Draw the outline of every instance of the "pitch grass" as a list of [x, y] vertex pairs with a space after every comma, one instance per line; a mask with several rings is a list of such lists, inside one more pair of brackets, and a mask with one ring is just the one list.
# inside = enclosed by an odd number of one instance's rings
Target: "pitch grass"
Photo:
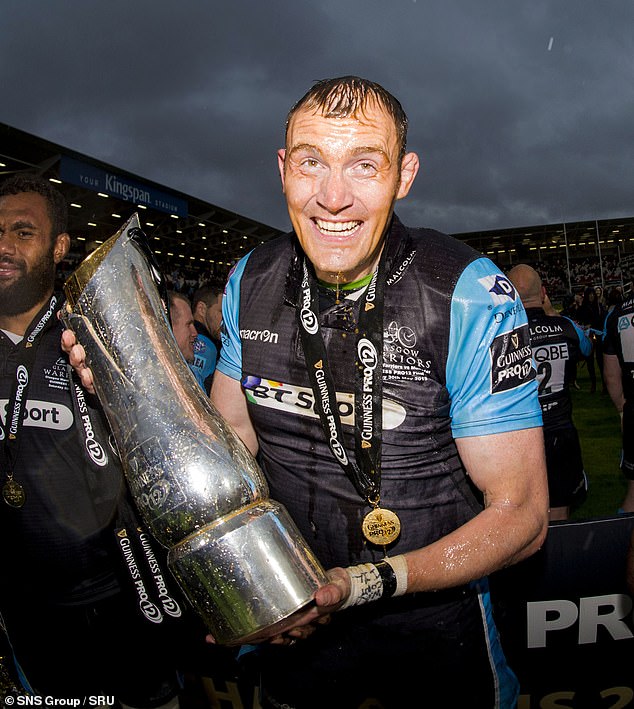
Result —
[[573, 407], [573, 418], [580, 436], [584, 466], [589, 482], [587, 498], [571, 515], [572, 520], [616, 515], [625, 493], [626, 481], [619, 468], [621, 448], [620, 419], [608, 394], [603, 394], [600, 375], [596, 366], [597, 382], [597, 391], [592, 394], [586, 366], [583, 362], [578, 368], [577, 382], [580, 390], [572, 389]]

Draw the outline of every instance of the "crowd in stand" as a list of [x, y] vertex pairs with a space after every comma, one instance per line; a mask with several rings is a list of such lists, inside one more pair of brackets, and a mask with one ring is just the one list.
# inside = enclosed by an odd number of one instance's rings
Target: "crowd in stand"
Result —
[[554, 258], [529, 264], [538, 272], [544, 285], [553, 298], [559, 298], [570, 292], [571, 288], [573, 293], [582, 292], [585, 287], [602, 283], [607, 287], [621, 283], [622, 275], [618, 255], [604, 255], [601, 259], [601, 265], [596, 257], [587, 257], [580, 259], [573, 259], [569, 261], [570, 273], [570, 282], [568, 276], [568, 264], [565, 258], [559, 256]]
[[183, 294], [192, 299], [197, 290], [203, 286], [212, 284], [223, 288], [225, 279], [210, 277], [208, 270], [186, 269], [175, 268], [165, 273], [168, 288]]

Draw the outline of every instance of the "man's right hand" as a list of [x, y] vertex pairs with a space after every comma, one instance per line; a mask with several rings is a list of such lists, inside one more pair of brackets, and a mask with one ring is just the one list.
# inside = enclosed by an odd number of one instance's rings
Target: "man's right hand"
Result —
[[[294, 644], [298, 640], [306, 639], [316, 630], [317, 626], [327, 624], [330, 620], [331, 614], [339, 610], [351, 592], [350, 577], [344, 568], [336, 567], [328, 571], [329, 583], [316, 590], [314, 597], [314, 602], [300, 609], [284, 620], [269, 628], [264, 629], [259, 635], [248, 638], [245, 642], [249, 644], [257, 644], [265, 642], [284, 645]], [[216, 642], [212, 635], [206, 635], [206, 641], [212, 645]]]
[[70, 363], [73, 368], [78, 375], [83, 386], [89, 393], [95, 394], [94, 382], [92, 372], [86, 364], [86, 355], [83, 347], [78, 343], [74, 332], [70, 330], [64, 330], [62, 333], [61, 344], [63, 351], [68, 355]]

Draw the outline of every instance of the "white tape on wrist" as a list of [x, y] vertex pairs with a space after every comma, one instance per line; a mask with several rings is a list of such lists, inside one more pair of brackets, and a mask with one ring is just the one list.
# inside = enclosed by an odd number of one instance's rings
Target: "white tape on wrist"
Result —
[[344, 609], [378, 600], [385, 597], [398, 596], [406, 594], [408, 573], [406, 558], [401, 555], [394, 557], [386, 558], [377, 564], [367, 563], [345, 568], [350, 578], [351, 592], [340, 609]]
[[371, 563], [367, 563], [349, 567], [344, 570], [349, 574], [351, 585], [351, 592], [341, 609], [364, 604], [381, 598], [383, 593], [383, 583], [380, 575], [375, 565]]
[[405, 556], [400, 555], [393, 557], [387, 557], [383, 560], [390, 565], [394, 571], [396, 578], [396, 590], [394, 591], [393, 596], [400, 596], [405, 594], [407, 590], [408, 580], [408, 568]]

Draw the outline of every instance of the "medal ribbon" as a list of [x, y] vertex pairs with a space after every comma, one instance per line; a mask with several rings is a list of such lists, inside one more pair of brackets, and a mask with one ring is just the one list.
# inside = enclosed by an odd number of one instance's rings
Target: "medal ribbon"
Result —
[[336, 391], [319, 322], [319, 299], [316, 279], [303, 258], [303, 274], [300, 290], [300, 302], [297, 310], [300, 335], [318, 414], [331, 452], [355, 487], [360, 496], [374, 507], [378, 506], [381, 484], [382, 393], [383, 334], [383, 302], [387, 244], [361, 302], [356, 341], [354, 397], [355, 401], [355, 460], [350, 459], [345, 448], [340, 415], [337, 406]]
[[41, 336], [55, 321], [54, 313], [58, 301], [56, 296], [52, 295], [51, 299], [45, 303], [30, 324], [20, 344], [18, 364], [8, 404], [4, 428], [4, 444], [2, 448], [3, 456], [2, 466], [6, 471], [7, 479], [12, 480], [14, 467], [18, 456], [20, 440], [20, 433], [22, 429], [27, 400], [27, 395], [31, 376], [38, 348], [41, 341]]

